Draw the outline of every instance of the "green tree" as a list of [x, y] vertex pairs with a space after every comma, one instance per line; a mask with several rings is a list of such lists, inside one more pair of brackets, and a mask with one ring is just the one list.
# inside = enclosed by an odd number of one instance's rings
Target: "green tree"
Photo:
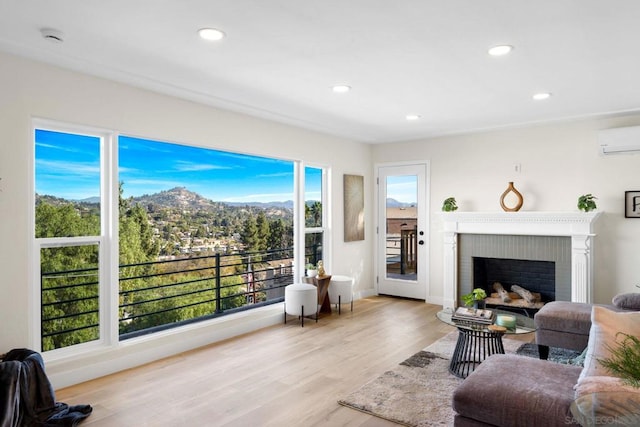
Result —
[[253, 216], [248, 216], [244, 222], [244, 225], [241, 234], [241, 239], [247, 251], [257, 250], [259, 243], [258, 228], [256, 218]]
[[[132, 204], [131, 200], [127, 200], [122, 197], [124, 184], [120, 182], [119, 195], [119, 254], [120, 276], [119, 286], [120, 296], [120, 306], [119, 315], [121, 319], [126, 319], [140, 315], [144, 308], [139, 301], [146, 299], [156, 299], [161, 293], [154, 296], [148, 291], [139, 291], [153, 286], [153, 276], [155, 272], [155, 266], [147, 263], [156, 260], [160, 252], [160, 243], [154, 239], [152, 226], [149, 221], [146, 209], [140, 204]], [[156, 321], [171, 323], [170, 313], [165, 313]], [[128, 322], [120, 322], [120, 332], [126, 329]]]
[[35, 233], [36, 238], [63, 237], [90, 236], [96, 236], [100, 235], [100, 217], [97, 215], [91, 215], [81, 216], [79, 211], [73, 204], [69, 203], [55, 206], [46, 202], [41, 201], [36, 203], [36, 210]]
[[152, 228], [148, 220], [147, 214], [144, 208], [137, 204], [121, 212], [119, 223], [120, 257], [120, 265], [125, 264], [140, 263], [157, 259], [160, 248], [159, 242], [154, 239]]
[[[40, 253], [42, 306], [41, 319], [43, 336], [41, 345], [44, 351], [89, 341], [99, 339], [98, 320], [99, 295], [98, 282], [98, 246], [93, 244], [50, 248], [43, 248]], [[58, 237], [95, 236], [100, 235], [100, 225], [99, 216], [95, 214], [82, 215], [73, 204], [67, 203], [55, 206], [39, 199], [36, 204], [35, 221], [35, 233], [37, 238]]]
[[315, 201], [310, 205], [305, 203], [305, 225], [308, 227], [322, 227], [322, 203], [319, 201]]
[[42, 269], [41, 284], [42, 312], [41, 326], [43, 335], [41, 344], [44, 351], [99, 339], [99, 291], [98, 268], [98, 245], [84, 245], [79, 246], [48, 248], [41, 249]]
[[260, 211], [257, 216], [256, 220], [257, 236], [257, 244], [254, 250], [263, 251], [268, 248], [269, 228], [269, 223], [266, 218], [264, 211]]
[[279, 249], [291, 247], [293, 244], [293, 230], [291, 225], [287, 225], [282, 218], [273, 219], [269, 224], [269, 232], [267, 242], [267, 249]]

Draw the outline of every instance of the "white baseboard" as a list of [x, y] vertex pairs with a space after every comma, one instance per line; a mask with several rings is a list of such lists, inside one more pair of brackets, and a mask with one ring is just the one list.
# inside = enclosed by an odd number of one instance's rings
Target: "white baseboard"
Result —
[[428, 296], [425, 301], [427, 303], [443, 306], [443, 297], [439, 296]]
[[367, 290], [362, 290], [354, 293], [354, 299], [360, 299], [378, 295], [375, 289], [365, 289]]

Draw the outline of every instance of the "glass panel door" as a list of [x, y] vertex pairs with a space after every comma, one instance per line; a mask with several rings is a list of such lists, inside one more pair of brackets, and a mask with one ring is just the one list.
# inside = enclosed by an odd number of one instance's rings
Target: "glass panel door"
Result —
[[423, 208], [426, 198], [425, 188], [426, 164], [381, 167], [378, 171], [379, 194], [378, 253], [378, 293], [421, 299], [426, 297], [426, 248], [427, 240]]

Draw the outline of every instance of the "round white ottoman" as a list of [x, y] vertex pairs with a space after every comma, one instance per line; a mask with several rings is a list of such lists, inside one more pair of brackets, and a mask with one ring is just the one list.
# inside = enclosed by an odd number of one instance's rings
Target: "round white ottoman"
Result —
[[341, 312], [341, 304], [351, 303], [351, 311], [353, 311], [353, 290], [354, 280], [352, 277], [340, 275], [335, 275], [331, 277], [328, 291], [331, 304], [337, 304], [339, 315]]
[[284, 316], [284, 322], [286, 325], [286, 318], [287, 314], [300, 316], [301, 322], [301, 326], [304, 327], [304, 317], [315, 314], [316, 322], [318, 321], [318, 302], [317, 289], [314, 285], [303, 283], [296, 283], [285, 287]]

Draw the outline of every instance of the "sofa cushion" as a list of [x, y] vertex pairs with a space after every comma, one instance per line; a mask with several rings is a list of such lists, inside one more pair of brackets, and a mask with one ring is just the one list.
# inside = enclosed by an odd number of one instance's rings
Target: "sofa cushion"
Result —
[[570, 406], [574, 399], [574, 386], [581, 372], [581, 368], [523, 356], [497, 354], [489, 357], [454, 390], [452, 406], [460, 416], [495, 426], [567, 426], [567, 419], [571, 424]]
[[622, 309], [631, 310], [640, 310], [640, 293], [623, 293], [615, 296], [612, 300], [612, 304], [617, 307]]
[[591, 316], [592, 306], [591, 304], [561, 301], [554, 301], [547, 304], [534, 315], [534, 322], [536, 329], [551, 330], [583, 335], [589, 335], [591, 324]]
[[586, 377], [597, 376], [611, 376], [611, 373], [596, 360], [612, 357], [609, 348], [616, 345], [616, 335], [620, 332], [624, 334], [640, 337], [640, 312], [615, 312], [603, 307], [598, 306], [594, 306], [592, 312], [591, 320], [592, 322], [583, 371], [580, 376], [580, 381], [583, 381]]

